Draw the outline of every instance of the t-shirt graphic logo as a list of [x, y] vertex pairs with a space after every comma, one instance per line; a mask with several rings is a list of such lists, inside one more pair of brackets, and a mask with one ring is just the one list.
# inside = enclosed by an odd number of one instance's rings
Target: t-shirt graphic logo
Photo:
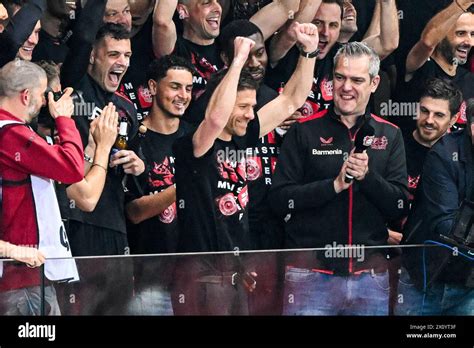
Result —
[[162, 163], [155, 163], [152, 171], [151, 171], [148, 179], [151, 186], [157, 188], [168, 187], [174, 184], [174, 178], [173, 169], [170, 165], [170, 161], [167, 156]]
[[254, 181], [261, 177], [262, 173], [262, 166], [261, 159], [258, 157], [252, 157], [247, 159], [247, 179], [250, 181]]
[[[149, 175], [148, 180], [150, 186], [157, 189], [161, 192], [174, 184], [174, 169], [172, 165], [169, 157], [165, 157], [161, 164], [155, 162], [153, 168]], [[173, 222], [177, 216], [176, 212], [177, 210], [176, 203], [173, 203], [160, 214], [159, 213], [158, 217], [160, 221], [165, 224], [169, 224]]]
[[167, 208], [160, 214], [159, 215], [159, 219], [162, 223], [167, 224], [168, 224], [172, 223], [175, 219], [177, 215], [176, 214], [176, 210], [177, 210], [176, 206], [176, 202], [175, 201], [172, 205]]
[[218, 182], [218, 188], [228, 191], [230, 191], [219, 197], [217, 197], [215, 201], [218, 208], [222, 215], [227, 216], [231, 216], [236, 213], [244, 210], [248, 202], [248, 192], [246, 184], [246, 179], [247, 175], [246, 170], [246, 161], [244, 157], [238, 162], [230, 162], [226, 160], [218, 162], [218, 171], [221, 178]]
[[304, 118], [305, 117], [311, 116], [316, 113], [319, 109], [319, 105], [308, 100], [306, 100], [302, 107], [299, 110]]

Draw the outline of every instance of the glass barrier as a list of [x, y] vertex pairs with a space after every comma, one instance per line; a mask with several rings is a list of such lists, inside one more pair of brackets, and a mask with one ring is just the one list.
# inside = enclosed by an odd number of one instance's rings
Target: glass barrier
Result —
[[[423, 315], [474, 315], [474, 296], [473, 255], [471, 251], [434, 244], [423, 246], [385, 247], [344, 246], [334, 245], [319, 249], [262, 251], [248, 252], [116, 256], [75, 258], [80, 280], [73, 282], [50, 282], [44, 274], [44, 268], [30, 268], [13, 261], [4, 261], [0, 281], [0, 314], [5, 315], [138, 315], [143, 316], [202, 315], [246, 315], [255, 316], [308, 315], [331, 316], [345, 315], [358, 316]], [[46, 260], [52, 263], [61, 260]]]

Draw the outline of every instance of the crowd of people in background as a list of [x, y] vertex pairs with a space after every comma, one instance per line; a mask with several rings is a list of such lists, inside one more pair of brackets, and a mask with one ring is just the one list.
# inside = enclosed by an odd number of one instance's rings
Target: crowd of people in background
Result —
[[[474, 315], [474, 283], [472, 219], [474, 206], [474, 0], [0, 0], [0, 256], [17, 262], [0, 262], [0, 315], [50, 314], [255, 315]], [[153, 254], [180, 254], [172, 257], [132, 257]], [[246, 253], [261, 250], [286, 250], [277, 252]], [[413, 244], [435, 247], [404, 248]], [[48, 278], [42, 287], [41, 272]]]

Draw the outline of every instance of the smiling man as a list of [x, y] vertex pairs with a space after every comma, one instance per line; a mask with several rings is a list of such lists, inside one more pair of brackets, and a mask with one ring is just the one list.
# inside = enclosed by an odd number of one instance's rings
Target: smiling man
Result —
[[[319, 35], [319, 51], [317, 57], [318, 63], [314, 72], [314, 81], [313, 86], [304, 105], [300, 109], [302, 116], [310, 116], [329, 107], [332, 103], [333, 97], [332, 75], [333, 67], [333, 58], [335, 54], [340, 46], [337, 42], [340, 33], [343, 11], [343, 0], [322, 0], [312, 22], [318, 27]], [[296, 65], [298, 58], [298, 49], [295, 45], [295, 39], [291, 25], [287, 31], [287, 36], [275, 37], [272, 42], [269, 54], [270, 59], [269, 63], [272, 68], [268, 72], [266, 81], [270, 87], [276, 90], [286, 83]]]
[[[110, 23], [103, 26], [98, 33], [89, 59], [88, 72], [77, 84], [76, 93], [74, 94], [75, 108], [74, 120], [79, 131], [84, 145], [88, 144], [88, 140], [91, 118], [111, 102], [115, 107], [119, 117], [127, 120], [128, 149], [119, 151], [111, 156], [109, 167], [121, 166], [123, 171], [110, 170], [103, 168], [107, 174], [102, 194], [93, 212], [87, 213], [82, 211], [74, 204], [70, 205], [69, 226], [71, 249], [74, 256], [110, 255], [122, 255], [129, 252], [126, 231], [125, 211], [124, 175], [138, 176], [146, 170], [143, 160], [137, 156], [139, 146], [137, 141], [138, 125], [136, 111], [132, 103], [116, 90], [128, 68], [131, 54], [131, 45], [127, 29], [120, 25]], [[130, 279], [132, 275], [131, 266], [126, 260], [116, 260], [112, 259], [103, 263], [104, 267], [114, 267], [112, 274], [105, 279], [89, 273], [86, 267], [81, 275], [86, 284], [80, 289], [77, 296], [83, 297], [82, 290], [87, 291], [87, 287], [97, 287], [95, 291], [105, 293], [114, 302], [105, 307], [99, 303], [102, 299], [99, 295], [92, 299], [83, 300], [88, 304], [81, 309], [83, 314], [112, 314], [123, 313], [123, 309], [132, 291]], [[87, 146], [84, 150], [90, 161], [94, 161], [94, 151]]]
[[[255, 249], [255, 240], [249, 235], [248, 208], [249, 199], [246, 149], [255, 146], [259, 138], [268, 133], [289, 116], [304, 100], [311, 87], [315, 56], [307, 57], [316, 50], [318, 41], [317, 28], [311, 24], [305, 24], [298, 27], [297, 35], [303, 51], [298, 66], [283, 93], [260, 109], [255, 117], [257, 82], [243, 68], [255, 43], [250, 38], [236, 37], [234, 41], [233, 59], [228, 70], [219, 73], [210, 83], [209, 89], [213, 92], [204, 119], [195, 132], [176, 141], [173, 148], [176, 158], [176, 173], [179, 233], [178, 252], [208, 252], [250, 250]], [[231, 254], [222, 257], [201, 255], [184, 259], [177, 265], [173, 301], [175, 314], [248, 314], [248, 295], [246, 287], [236, 279], [256, 270], [248, 258], [239, 263], [240, 259]], [[183, 293], [187, 300], [183, 303], [180, 299]], [[207, 295], [201, 298], [204, 290]]]
[[[474, 43], [474, 2], [470, 0], [458, 0], [451, 4], [431, 19], [426, 26], [418, 42], [413, 46], [406, 59], [405, 85], [401, 87], [401, 100], [418, 102], [420, 94], [420, 85], [430, 78], [435, 77], [450, 80], [463, 92], [464, 101], [474, 97], [474, 74], [460, 65], [466, 64], [469, 53]], [[466, 124], [466, 104], [464, 103], [460, 110], [457, 123]]]
[[[222, 16], [222, 8], [218, 0], [157, 0], [154, 13], [153, 35], [155, 56], [160, 57], [164, 55], [174, 53], [191, 61], [198, 73], [194, 80], [193, 101], [198, 99], [204, 91], [212, 74], [220, 70], [224, 65], [220, 58], [218, 48], [215, 41], [219, 35]], [[286, 22], [289, 13], [297, 11], [300, 2], [296, 0], [275, 1], [259, 10], [250, 20], [258, 26], [263, 33], [264, 41], [269, 37], [282, 25]], [[173, 18], [176, 10], [183, 25], [183, 35], [178, 34]]]
[[39, 21], [45, 11], [46, 3], [44, 0], [32, 0], [25, 4], [11, 16], [8, 24], [0, 35], [0, 67], [12, 60], [16, 58], [29, 61], [32, 59], [33, 50], [38, 43], [41, 26]]
[[[141, 144], [147, 167], [144, 180], [129, 187], [131, 200], [126, 207], [127, 217], [136, 226], [129, 226], [128, 233], [132, 254], [176, 253], [178, 240], [178, 229], [175, 178], [175, 157], [172, 150], [172, 146], [175, 140], [192, 132], [194, 128], [181, 119], [191, 101], [194, 69], [190, 62], [176, 56], [164, 56], [150, 65], [148, 72], [149, 88], [154, 100], [150, 113], [143, 123], [148, 129]], [[138, 314], [145, 315], [172, 315], [171, 300], [168, 285], [170, 281], [172, 258], [155, 258], [157, 259], [134, 260], [135, 275], [136, 303], [142, 309]]]
[[[401, 132], [397, 127], [370, 113], [367, 107], [370, 96], [377, 89], [380, 79], [378, 75], [380, 60], [376, 53], [364, 43], [352, 42], [342, 47], [336, 55], [334, 65], [334, 107], [301, 121], [288, 132], [282, 147], [269, 199], [276, 212], [285, 218], [286, 248], [327, 248], [334, 245], [343, 245], [349, 252], [356, 246], [364, 248], [363, 257], [357, 259], [347, 254], [341, 255], [324, 251], [298, 252], [288, 256], [285, 280], [284, 315], [387, 315], [389, 290], [387, 266], [384, 252], [380, 249], [371, 250], [363, 247], [385, 244], [389, 235], [385, 226], [388, 221], [402, 216], [406, 195], [406, 175], [405, 154]], [[372, 143], [367, 142], [368, 148], [361, 153], [354, 153], [354, 139], [361, 128], [367, 125], [372, 126], [375, 132]], [[345, 180], [347, 173], [353, 177], [353, 181]]]
[[[418, 189], [415, 204], [404, 231], [404, 244], [435, 244], [441, 242], [444, 247], [403, 248], [402, 265], [398, 290], [399, 296], [403, 301], [398, 302], [394, 312], [398, 315], [427, 315], [431, 316], [458, 315], [474, 315], [474, 293], [472, 280], [474, 275], [473, 263], [468, 258], [472, 251], [472, 234], [471, 223], [462, 217], [472, 219], [472, 215], [466, 208], [473, 199], [473, 152], [474, 146], [473, 133], [474, 99], [469, 99], [467, 105], [468, 125], [465, 129], [445, 135], [439, 139], [426, 156], [424, 163], [422, 180]], [[465, 237], [453, 237], [455, 233]]]

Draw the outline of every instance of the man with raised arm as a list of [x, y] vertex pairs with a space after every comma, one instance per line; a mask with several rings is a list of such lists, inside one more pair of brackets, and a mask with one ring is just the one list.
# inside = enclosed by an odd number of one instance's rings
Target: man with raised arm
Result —
[[[318, 44], [317, 28], [310, 23], [298, 26], [298, 41], [301, 46], [301, 55], [297, 68], [282, 94], [259, 110], [256, 118], [253, 109], [256, 103], [256, 90], [258, 86], [254, 79], [242, 69], [255, 42], [247, 38], [237, 37], [234, 44], [234, 58], [228, 70], [217, 75], [208, 88], [215, 89], [208, 106], [205, 117], [194, 134], [179, 139], [174, 145], [177, 191], [178, 219], [180, 234], [178, 252], [207, 252], [249, 250], [254, 248], [249, 233], [247, 204], [249, 200], [247, 184], [245, 149], [255, 146], [259, 138], [272, 130], [293, 113], [304, 101], [311, 87], [315, 60], [314, 52]], [[177, 267], [173, 297], [175, 314], [248, 314], [246, 288], [238, 282], [238, 278], [253, 271], [252, 265], [243, 263], [233, 256], [226, 256], [222, 258], [200, 256], [184, 259]], [[207, 291], [206, 301], [198, 300], [202, 291]], [[186, 302], [181, 302], [182, 296], [186, 298]]]

